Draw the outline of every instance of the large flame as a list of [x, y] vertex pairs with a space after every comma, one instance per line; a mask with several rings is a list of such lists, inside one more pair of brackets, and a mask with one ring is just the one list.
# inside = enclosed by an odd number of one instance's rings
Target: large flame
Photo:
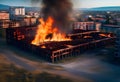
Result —
[[71, 39], [65, 36], [67, 35], [64, 33], [60, 33], [59, 29], [57, 27], [53, 27], [54, 19], [51, 17], [47, 17], [49, 18], [45, 21], [44, 22], [43, 18], [40, 18], [39, 20], [41, 24], [38, 25], [37, 34], [35, 36], [34, 41], [33, 39], [32, 44], [37, 45], [39, 45], [44, 42], [53, 41], [67, 41]]

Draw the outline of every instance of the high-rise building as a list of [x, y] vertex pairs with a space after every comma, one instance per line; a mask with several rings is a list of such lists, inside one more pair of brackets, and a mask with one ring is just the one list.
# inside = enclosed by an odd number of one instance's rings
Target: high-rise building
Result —
[[10, 7], [10, 14], [13, 15], [25, 15], [25, 8], [23, 7]]

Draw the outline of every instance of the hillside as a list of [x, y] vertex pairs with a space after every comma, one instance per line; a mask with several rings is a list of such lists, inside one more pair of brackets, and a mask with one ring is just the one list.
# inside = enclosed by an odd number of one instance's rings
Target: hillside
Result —
[[110, 6], [106, 7], [102, 7], [90, 8], [79, 8], [76, 10], [89, 11], [120, 11], [120, 6]]
[[9, 10], [9, 7], [11, 6], [0, 4], [0, 10]]

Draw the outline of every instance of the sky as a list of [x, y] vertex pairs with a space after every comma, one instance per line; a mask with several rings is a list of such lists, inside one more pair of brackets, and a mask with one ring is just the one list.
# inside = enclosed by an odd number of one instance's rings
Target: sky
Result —
[[[111, 6], [120, 6], [120, 0], [72, 0], [72, 1], [74, 8], [89, 8], [98, 7]], [[36, 6], [41, 4], [39, 3], [33, 5], [31, 2], [31, 0], [0, 0], [0, 4], [4, 4], [14, 6]]]
[[99, 7], [112, 6], [120, 6], [120, 0], [73, 0], [73, 2], [75, 6], [73, 7], [80, 8], [78, 7], [83, 8], [88, 8]]

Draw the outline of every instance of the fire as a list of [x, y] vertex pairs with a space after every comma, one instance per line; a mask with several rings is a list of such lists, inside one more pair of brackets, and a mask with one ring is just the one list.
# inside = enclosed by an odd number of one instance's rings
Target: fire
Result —
[[100, 36], [107, 37], [111, 37], [111, 34], [99, 34]]
[[55, 20], [51, 17], [47, 17], [49, 18], [45, 21], [44, 22], [43, 18], [40, 18], [39, 20], [41, 24], [38, 25], [38, 27], [34, 40], [33, 39], [32, 44], [37, 45], [39, 45], [44, 42], [53, 41], [67, 41], [71, 39], [65, 36], [67, 35], [64, 33], [60, 33], [59, 29], [57, 28], [59, 27], [53, 27], [54, 21]]

